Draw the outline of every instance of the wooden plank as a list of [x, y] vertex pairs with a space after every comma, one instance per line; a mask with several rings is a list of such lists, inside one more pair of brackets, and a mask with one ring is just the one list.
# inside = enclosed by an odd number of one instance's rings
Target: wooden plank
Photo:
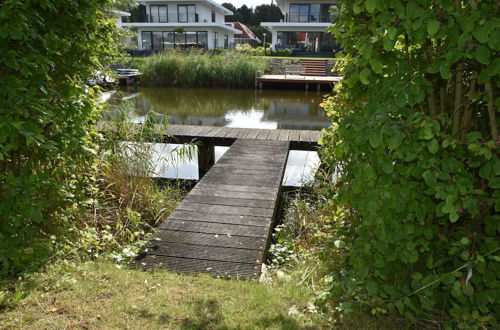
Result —
[[284, 130], [280, 130], [280, 133], [278, 137], [278, 140], [283, 141], [287, 141], [289, 140], [289, 136], [290, 130], [288, 130], [282, 129]]
[[232, 248], [242, 248], [264, 250], [266, 243], [266, 238], [261, 238], [238, 236], [232, 236], [201, 233], [195, 233], [166, 230], [158, 230], [147, 244], [146, 247], [152, 247], [160, 244], [164, 242], [192, 244]]
[[214, 205], [208, 205], [204, 204], [192, 203], [186, 201], [182, 201], [177, 207], [176, 209], [180, 210], [191, 211], [195, 211], [211, 213], [218, 214], [227, 214], [241, 216], [273, 217], [273, 211], [272, 209], [253, 207], [236, 206]]
[[225, 127], [214, 127], [213, 129], [208, 132], [206, 136], [209, 137], [213, 137], [223, 129]]
[[275, 193], [257, 192], [259, 193], [246, 192], [232, 191], [212, 189], [207, 187], [200, 187], [195, 189], [191, 190], [190, 195], [196, 195], [203, 196], [207, 195], [212, 196], [230, 198], [242, 198], [258, 200], [269, 200], [275, 198]]
[[260, 130], [258, 129], [250, 129], [249, 128], [248, 133], [245, 137], [247, 139], [255, 139], [258, 134], [259, 134]]
[[277, 193], [279, 188], [280, 187], [265, 187], [257, 185], [251, 184], [242, 185], [236, 184], [227, 184], [215, 183], [203, 182], [203, 188], [211, 189], [215, 189], [219, 191], [223, 191], [246, 192], [250, 192], [257, 193], [261, 192], [268, 193]]
[[230, 214], [216, 214], [203, 212], [179, 210], [175, 209], [168, 219], [178, 220], [195, 221], [203, 222], [220, 223], [237, 224], [235, 225], [255, 226], [268, 227], [271, 223], [271, 218], [267, 217], [245, 216], [237, 216]]
[[243, 236], [250, 237], [267, 238], [269, 233], [267, 226], [251, 226], [222, 223], [215, 223], [186, 220], [180, 220], [170, 219], [161, 225], [160, 229], [185, 232], [206, 233], [230, 236]]
[[277, 175], [276, 173], [269, 173], [267, 174], [263, 173], [258, 177], [254, 174], [228, 173], [210, 173], [204, 176], [204, 182], [225, 182], [233, 180], [234, 183], [238, 182], [249, 183], [254, 182], [262, 184], [265, 186], [269, 186], [269, 182], [275, 185], [281, 180], [281, 175]]
[[300, 142], [310, 142], [310, 131], [305, 130], [301, 130], [300, 133]]
[[267, 187], [271, 188], [277, 185], [282, 181], [278, 179], [274, 180], [254, 180], [250, 181], [246, 178], [240, 179], [242, 178], [234, 177], [230, 178], [226, 178], [222, 177], [204, 177], [203, 180], [204, 183], [210, 183], [215, 184], [213, 183], [224, 184], [235, 184], [240, 185], [252, 184], [261, 187]]
[[290, 130], [289, 139], [289, 141], [300, 141], [300, 131], [298, 130]]
[[269, 135], [271, 130], [267, 129], [261, 129], [257, 136], [256, 135], [256, 139], [260, 139], [267, 140], [267, 138]]
[[243, 278], [258, 277], [261, 271], [261, 266], [257, 264], [251, 264], [237, 263], [218, 261], [202, 260], [160, 256], [150, 254], [132, 263], [132, 266], [139, 267], [146, 269], [152, 269], [160, 267], [169, 269], [170, 270], [189, 274], [204, 273], [210, 274], [215, 276]]
[[253, 175], [255, 176], [268, 174], [278, 175], [275, 168], [255, 169], [250, 169], [238, 167], [216, 167], [211, 169], [210, 174], [222, 174], [226, 173], [231, 174], [240, 174]]
[[272, 129], [269, 135], [268, 134], [267, 140], [277, 140], [279, 135], [279, 130], [277, 129], [273, 130]]
[[221, 130], [216, 133], [213, 137], [223, 138], [230, 130], [231, 129], [227, 127], [223, 127]]
[[152, 251], [146, 251], [157, 255], [195, 259], [232, 262], [258, 264], [262, 262], [263, 256], [264, 254], [262, 250], [235, 248], [230, 248], [209, 246], [186, 244], [181, 243], [159, 242], [159, 244], [151, 248]]
[[184, 201], [192, 203], [206, 204], [217, 205], [234, 206], [253, 207], [263, 208], [274, 209], [275, 205], [275, 200], [256, 200], [240, 198], [232, 198], [211, 196], [187, 195]]

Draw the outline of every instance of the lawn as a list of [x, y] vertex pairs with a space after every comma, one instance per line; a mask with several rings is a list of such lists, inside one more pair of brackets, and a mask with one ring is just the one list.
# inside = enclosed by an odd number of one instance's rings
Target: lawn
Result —
[[160, 270], [148, 272], [123, 268], [108, 262], [88, 262], [79, 265], [69, 264], [61, 264], [53, 266], [45, 272], [32, 276], [31, 280], [26, 280], [21, 286], [29, 295], [14, 307], [0, 312], [0, 329], [58, 329], [65, 328], [106, 329], [110, 328], [147, 329], [173, 328], [178, 329], [315, 329], [328, 328], [321, 315], [307, 312], [307, 308], [311, 295], [308, 291], [291, 284], [282, 285], [276, 281], [266, 284], [250, 281], [217, 279], [204, 275], [193, 276], [176, 274]]

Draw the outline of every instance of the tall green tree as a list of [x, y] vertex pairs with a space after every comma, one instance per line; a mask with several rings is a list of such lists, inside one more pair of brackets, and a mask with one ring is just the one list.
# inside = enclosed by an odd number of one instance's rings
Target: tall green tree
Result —
[[359, 1], [338, 0], [342, 15], [331, 30], [342, 44], [346, 63], [339, 69], [345, 78], [325, 105], [333, 124], [323, 139], [323, 155], [337, 170], [338, 182], [330, 191], [332, 217], [336, 220], [331, 244], [340, 256], [331, 293], [344, 298], [338, 309], [347, 312], [355, 306], [371, 306], [373, 314], [393, 308], [409, 319], [451, 327], [472, 328], [498, 325], [499, 306], [500, 254], [500, 172], [498, 127], [500, 58], [499, 3], [493, 0]]
[[86, 81], [97, 71], [101, 69], [106, 57], [114, 52], [112, 36], [116, 28], [103, 11], [111, 3], [103, 0], [79, 0], [69, 1], [47, 0], [3, 0], [0, 4], [0, 105], [0, 275], [12, 274], [29, 268], [52, 253], [52, 248], [60, 233], [73, 225], [73, 215], [85, 205], [84, 192], [88, 181], [86, 176], [94, 159], [93, 128], [98, 115], [98, 108], [94, 101], [95, 91]]

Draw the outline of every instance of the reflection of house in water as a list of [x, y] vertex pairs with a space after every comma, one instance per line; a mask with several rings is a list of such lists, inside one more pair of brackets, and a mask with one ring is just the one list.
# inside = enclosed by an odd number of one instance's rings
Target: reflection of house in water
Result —
[[269, 121], [274, 121], [278, 123], [277, 129], [318, 130], [329, 126], [328, 119], [325, 112], [318, 104], [314, 102], [310, 104], [305, 103], [291, 102], [284, 100], [270, 100], [269, 105], [265, 113], [264, 118]]
[[[226, 126], [227, 122], [225, 115], [213, 116], [195, 116], [183, 113], [182, 116], [177, 114], [168, 114], [168, 120], [170, 124], [175, 125], [183, 125], [206, 126], [219, 126], [221, 127]], [[130, 99], [134, 104], [137, 113], [141, 115], [145, 115], [151, 110], [164, 114], [168, 112], [161, 109], [157, 109], [148, 102], [143, 98], [135, 97]]]

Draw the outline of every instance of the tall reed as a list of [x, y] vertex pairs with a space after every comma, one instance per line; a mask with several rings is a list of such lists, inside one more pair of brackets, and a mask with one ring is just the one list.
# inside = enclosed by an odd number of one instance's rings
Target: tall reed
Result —
[[254, 83], [255, 73], [266, 69], [267, 65], [266, 61], [261, 58], [257, 58], [235, 53], [221, 54], [209, 54], [196, 50], [189, 51], [166, 51], [156, 55], [146, 58], [140, 66], [140, 70], [142, 74], [141, 79], [146, 85], [163, 86], [199, 87], [203, 86], [218, 87], [252, 87]]

